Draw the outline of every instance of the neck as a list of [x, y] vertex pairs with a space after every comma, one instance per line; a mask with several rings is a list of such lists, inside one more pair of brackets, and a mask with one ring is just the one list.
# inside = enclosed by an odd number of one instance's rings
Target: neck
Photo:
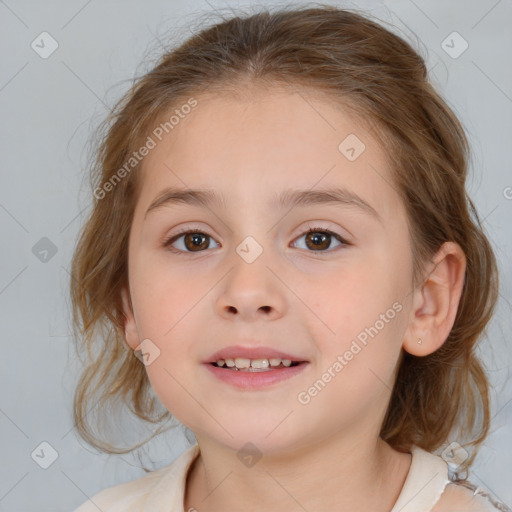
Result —
[[331, 438], [315, 445], [297, 449], [271, 456], [265, 455], [252, 466], [245, 466], [240, 461], [236, 452], [210, 440], [197, 437], [201, 452], [189, 472], [185, 496], [185, 510], [195, 509], [204, 512], [213, 512], [239, 509], [241, 503], [246, 511], [264, 510], [271, 512], [293, 509], [320, 510], [383, 511], [390, 511], [397, 500], [409, 470], [411, 459], [410, 454], [403, 454], [394, 450], [379, 437], [374, 443], [349, 441], [341, 436]]

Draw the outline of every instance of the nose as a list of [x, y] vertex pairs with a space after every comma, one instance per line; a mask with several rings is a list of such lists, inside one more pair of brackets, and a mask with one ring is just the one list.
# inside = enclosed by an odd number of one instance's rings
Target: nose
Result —
[[239, 259], [228, 273], [221, 287], [217, 299], [216, 308], [218, 314], [227, 318], [231, 318], [236, 315], [246, 321], [254, 321], [262, 318], [270, 320], [278, 319], [285, 314], [286, 304], [286, 288], [278, 278], [275, 271], [268, 266], [262, 257], [251, 263]]

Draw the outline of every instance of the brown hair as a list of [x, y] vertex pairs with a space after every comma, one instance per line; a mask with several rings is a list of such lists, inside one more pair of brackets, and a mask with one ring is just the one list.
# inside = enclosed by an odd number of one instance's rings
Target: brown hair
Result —
[[[205, 29], [162, 56], [156, 67], [139, 79], [117, 105], [103, 125], [105, 131], [91, 175], [91, 187], [98, 191], [127, 161], [163, 115], [193, 95], [208, 91], [242, 90], [246, 84], [279, 85], [308, 88], [326, 95], [332, 103], [351, 107], [361, 121], [373, 125], [381, 143], [385, 143], [396, 187], [407, 210], [414, 262], [413, 285], [423, 282], [426, 264], [446, 240], [459, 243], [467, 258], [465, 281], [454, 325], [442, 348], [423, 358], [403, 352], [392, 395], [380, 436], [398, 451], [408, 451], [413, 444], [432, 452], [443, 446], [457, 427], [459, 444], [475, 448], [462, 469], [470, 466], [490, 427], [489, 385], [483, 367], [474, 350], [491, 317], [498, 295], [498, 275], [495, 257], [472, 202], [465, 189], [469, 150], [464, 130], [455, 115], [429, 82], [423, 58], [404, 40], [367, 17], [354, 12], [320, 4], [314, 7], [286, 7], [274, 12], [266, 10], [249, 15], [231, 17]], [[128, 448], [114, 447], [97, 436], [87, 415], [94, 405], [99, 412], [115, 403], [125, 403], [137, 417], [155, 425], [172, 418], [152, 393], [146, 370], [124, 341], [124, 319], [120, 290], [128, 287], [127, 252], [132, 216], [140, 188], [139, 164], [112, 187], [107, 199], [97, 198], [77, 244], [72, 263], [71, 293], [75, 336], [81, 348], [86, 347], [88, 363], [78, 383], [74, 403], [74, 420], [79, 434], [92, 445], [109, 453], [128, 453], [147, 441]]]

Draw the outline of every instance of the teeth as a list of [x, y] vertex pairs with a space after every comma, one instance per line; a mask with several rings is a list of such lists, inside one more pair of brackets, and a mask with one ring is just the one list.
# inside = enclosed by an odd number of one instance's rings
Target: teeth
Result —
[[274, 358], [267, 359], [267, 358], [258, 359], [238, 358], [233, 359], [231, 358], [226, 358], [225, 360], [219, 359], [216, 364], [219, 368], [225, 366], [231, 368], [236, 367], [236, 369], [257, 369], [262, 370], [267, 369], [270, 367], [277, 367], [281, 365], [281, 363], [286, 367], [291, 366], [292, 361], [288, 359]]
[[269, 361], [268, 359], [257, 359], [250, 361], [250, 366], [253, 368], [259, 368], [257, 369], [267, 368], [270, 366]]
[[235, 362], [235, 364], [238, 369], [242, 369], [249, 368], [251, 365], [251, 360], [246, 358], [236, 358], [234, 362]]

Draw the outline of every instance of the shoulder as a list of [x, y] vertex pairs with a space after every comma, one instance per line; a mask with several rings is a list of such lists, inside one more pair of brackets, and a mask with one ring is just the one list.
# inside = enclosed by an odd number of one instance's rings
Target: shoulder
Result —
[[93, 496], [75, 510], [74, 512], [98, 512], [99, 509], [103, 512], [118, 512], [130, 510], [143, 510], [144, 501], [158, 482], [169, 472], [171, 465], [166, 467], [153, 471], [142, 477], [135, 480], [104, 489]]
[[401, 492], [392, 512], [499, 512], [512, 512], [510, 508], [496, 500], [486, 489], [479, 488], [469, 481], [455, 479], [448, 463], [440, 456], [427, 451], [417, 446], [411, 446], [411, 452], [413, 456], [410, 469]]
[[132, 512], [137, 512], [145, 510], [157, 511], [164, 510], [181, 510], [188, 471], [192, 463], [200, 453], [197, 443], [187, 449], [170, 464], [164, 467], [151, 472], [140, 478], [102, 490], [90, 498], [73, 512]]
[[436, 505], [431, 512], [495, 512], [499, 511], [506, 512], [512, 512], [510, 508], [491, 497], [489, 493], [468, 482], [465, 481], [461, 482], [453, 482], [448, 484]]

